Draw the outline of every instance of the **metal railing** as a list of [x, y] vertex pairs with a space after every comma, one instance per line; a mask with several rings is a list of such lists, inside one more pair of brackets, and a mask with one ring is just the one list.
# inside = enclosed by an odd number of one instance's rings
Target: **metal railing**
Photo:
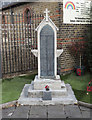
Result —
[[[5, 13], [3, 14], [2, 15], [2, 50], [1, 48], [2, 56], [2, 75], [15, 73], [18, 72], [23, 72], [33, 70], [37, 70], [38, 63], [36, 58], [31, 51], [33, 49], [37, 49], [37, 34], [35, 30], [36, 28], [43, 19], [44, 17], [44, 15], [39, 14], [32, 14], [29, 16], [24, 15], [24, 14]], [[56, 47], [61, 48], [61, 46], [60, 44], [56, 44], [59, 45]]]

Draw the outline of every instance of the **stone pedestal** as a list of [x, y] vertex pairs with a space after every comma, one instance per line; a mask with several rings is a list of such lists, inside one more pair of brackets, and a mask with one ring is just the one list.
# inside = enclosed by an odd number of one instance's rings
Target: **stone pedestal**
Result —
[[35, 76], [34, 83], [34, 90], [43, 90], [47, 84], [48, 86], [49, 84], [50, 89], [53, 90], [61, 90], [61, 88], [65, 89], [64, 88], [66, 89], [64, 82], [60, 80], [60, 76], [58, 75], [57, 74], [56, 79], [50, 79], [40, 78], [37, 76]]
[[[58, 76], [58, 79], [44, 79], [40, 78], [40, 80], [37, 75], [34, 80], [31, 84], [27, 84], [25, 85], [23, 90], [18, 101], [19, 104], [28, 105], [47, 105], [51, 104], [49, 105], [64, 104], [77, 104], [77, 101], [70, 85], [68, 85], [70, 84], [66, 85], [63, 80], [62, 82], [59, 78], [61, 77]], [[50, 91], [47, 91], [51, 94], [48, 94], [45, 89], [46, 84], [47, 85], [49, 85], [50, 89]], [[47, 93], [47, 98], [46, 99], [46, 95]]]
[[37, 75], [34, 80], [34, 83], [33, 81], [28, 90], [28, 97], [37, 98], [35, 97], [42, 98], [42, 94], [44, 90], [46, 85], [50, 86], [49, 87], [53, 98], [64, 96], [68, 95], [67, 94], [67, 90], [66, 87], [64, 83], [65, 82], [60, 80], [60, 76], [57, 76], [58, 79], [40, 79], [42, 78], [39, 79]]

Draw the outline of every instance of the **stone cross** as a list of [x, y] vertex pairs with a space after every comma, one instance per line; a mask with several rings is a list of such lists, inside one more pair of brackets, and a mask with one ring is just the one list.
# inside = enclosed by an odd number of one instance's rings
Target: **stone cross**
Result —
[[50, 11], [48, 11], [47, 7], [46, 10], [44, 12], [46, 15], [46, 20], [47, 22], [49, 17], [48, 14]]

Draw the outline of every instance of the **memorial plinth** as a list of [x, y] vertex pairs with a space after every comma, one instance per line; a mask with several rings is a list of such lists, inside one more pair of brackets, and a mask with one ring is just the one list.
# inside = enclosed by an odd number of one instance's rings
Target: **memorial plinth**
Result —
[[[56, 26], [49, 17], [48, 14], [49, 11], [46, 8], [45, 14], [46, 12], [46, 15], [43, 20], [36, 29], [37, 33], [38, 43], [38, 49], [36, 49], [32, 50], [32, 53], [36, 56], [34, 57], [38, 57], [38, 75], [36, 75], [34, 81], [30, 84], [32, 85], [25, 85], [20, 97], [18, 101], [19, 104], [30, 105], [46, 105], [53, 104], [51, 105], [60, 104], [72, 104], [77, 103], [77, 101], [73, 92], [70, 85], [65, 85], [64, 81], [61, 80], [59, 75], [57, 75], [57, 57], [58, 57], [63, 53], [63, 49], [57, 49], [57, 32], [58, 28]], [[45, 90], [45, 86], [48, 85], [50, 89], [48, 92]], [[46, 96], [47, 94], [47, 98]]]

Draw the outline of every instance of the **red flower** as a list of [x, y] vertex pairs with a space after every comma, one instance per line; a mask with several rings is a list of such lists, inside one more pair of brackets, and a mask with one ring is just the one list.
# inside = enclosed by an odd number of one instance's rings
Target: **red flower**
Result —
[[49, 86], [47, 85], [45, 86], [46, 90], [48, 88], [49, 90]]

